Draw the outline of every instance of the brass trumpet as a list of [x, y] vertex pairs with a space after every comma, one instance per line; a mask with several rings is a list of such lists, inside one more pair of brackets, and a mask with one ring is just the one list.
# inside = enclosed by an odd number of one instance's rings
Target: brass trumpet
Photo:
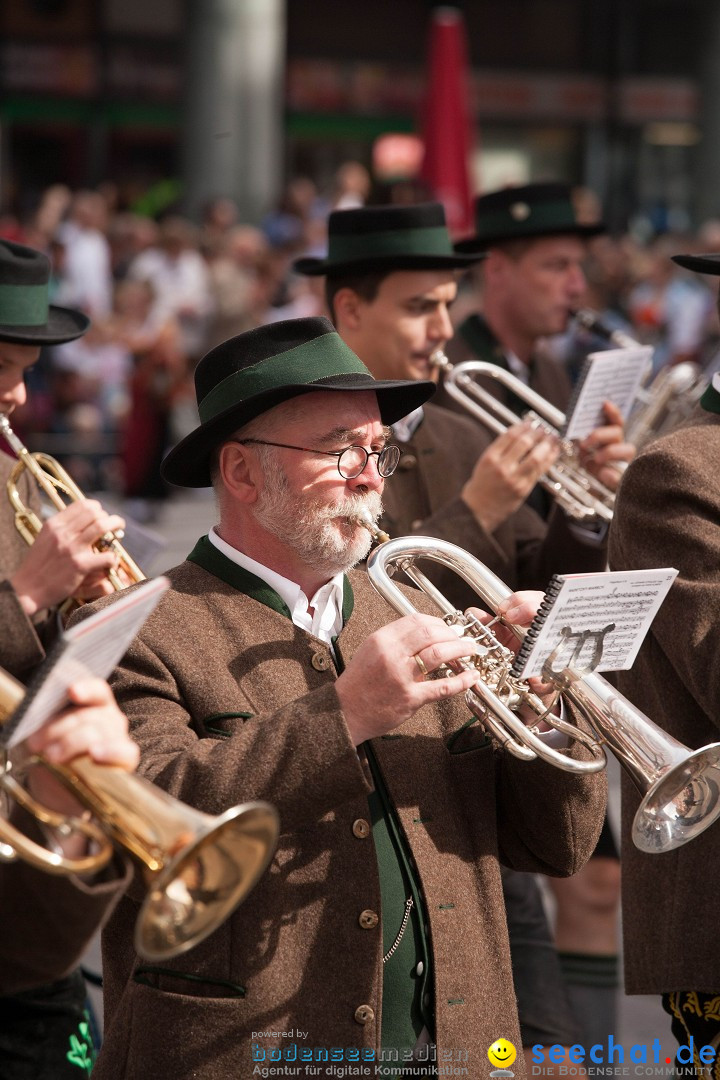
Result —
[[[417, 566], [418, 561], [426, 558], [458, 573], [493, 613], [512, 591], [481, 562], [456, 545], [435, 538], [414, 536], [392, 539], [375, 548], [368, 558], [367, 571], [372, 584], [396, 611], [405, 616], [416, 610], [408, 597], [391, 578], [399, 570], [436, 604], [448, 625], [456, 625], [465, 637], [472, 638], [477, 655], [469, 656], [465, 663], [478, 669], [478, 681], [466, 694], [467, 705], [509, 752], [525, 761], [539, 757], [567, 771], [586, 773], [601, 770], [606, 762], [603, 746], [610, 749], [644, 796], [633, 821], [632, 838], [638, 849], [651, 853], [673, 850], [699, 835], [720, 816], [720, 742], [692, 751], [662, 730], [596, 673], [567, 667], [555, 670], [551, 656], [543, 674], [580, 712], [596, 734], [591, 738], [584, 732], [539, 708], [530, 687], [511, 674], [512, 656], [482, 624], [455, 609]], [[539, 739], [536, 726], [526, 726], [514, 713], [525, 704], [550, 725], [591, 748], [592, 759], [577, 762]], [[523, 627], [509, 626], [521, 641], [525, 634]]]
[[[233, 806], [216, 818], [189, 807], [145, 779], [115, 766], [100, 765], [82, 755], [67, 765], [52, 765], [41, 757], [37, 759], [61, 780], [78, 801], [90, 809], [96, 821], [90, 822], [57, 814], [37, 803], [12, 775], [12, 766], [8, 758], [0, 768], [0, 789], [34, 815], [45, 829], [65, 837], [77, 832], [100, 847], [96, 852], [72, 860], [31, 840], [0, 815], [0, 856], [5, 862], [20, 858], [47, 872], [62, 875], [97, 871], [111, 859], [114, 840], [139, 862], [148, 889], [135, 926], [135, 949], [145, 960], [165, 960], [191, 949], [221, 925], [262, 876], [275, 850], [279, 829], [278, 812], [268, 803], [259, 801]], [[25, 688], [0, 667], [0, 725], [17, 707], [25, 694]]]
[[[478, 420], [498, 436], [520, 420], [516, 414], [476, 381], [476, 376], [485, 376], [499, 383], [525, 402], [531, 410], [524, 417], [559, 439], [559, 431], [565, 423], [565, 415], [510, 372], [490, 362], [468, 361], [454, 366], [439, 348], [430, 357], [430, 362], [444, 372], [444, 385], [448, 393], [461, 404]], [[577, 448], [570, 440], [560, 439], [560, 454], [556, 462], [539, 481], [571, 519], [581, 523], [612, 520], [615, 496], [613, 492], [593, 476], [580, 462]]]
[[[13, 431], [7, 416], [0, 413], [0, 433], [5, 439], [18, 459], [10, 474], [7, 483], [8, 496], [15, 512], [15, 524], [18, 531], [29, 546], [33, 543], [41, 529], [43, 523], [34, 511], [25, 505], [18, 491], [17, 485], [23, 470], [27, 470], [41, 490], [57, 510], [64, 510], [70, 502], [82, 500], [85, 496], [66, 471], [55, 458], [40, 452], [31, 453]], [[118, 559], [117, 568], [111, 568], [107, 575], [114, 590], [119, 592], [131, 584], [145, 580], [145, 575], [120, 543], [121, 534], [107, 533], [96, 541], [94, 548], [99, 551], [112, 551]], [[78, 606], [83, 602], [77, 599], [74, 606]], [[63, 608], [67, 611], [67, 601]]]

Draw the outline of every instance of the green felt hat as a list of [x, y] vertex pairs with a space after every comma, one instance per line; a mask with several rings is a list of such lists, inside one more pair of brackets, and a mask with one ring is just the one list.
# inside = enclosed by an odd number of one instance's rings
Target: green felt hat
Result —
[[49, 304], [50, 262], [41, 251], [6, 240], [0, 240], [0, 340], [19, 344], [38, 345], [59, 344], [73, 340], [85, 333], [89, 326], [89, 319], [78, 311]]
[[455, 243], [455, 252], [470, 252], [484, 250], [490, 245], [510, 240], [556, 235], [575, 235], [581, 237], [590, 237], [607, 231], [604, 223], [581, 224], [577, 220], [569, 186], [561, 183], [533, 183], [524, 186], [510, 187], [478, 197], [475, 201], [475, 235]]
[[373, 271], [378, 269], [401, 270], [452, 269], [466, 267], [482, 258], [484, 254], [460, 255], [454, 251], [442, 204], [435, 202], [406, 206], [369, 207], [331, 212], [328, 222], [328, 252], [325, 258], [304, 257], [295, 261], [294, 270], [305, 275], [330, 275], [338, 273]]
[[435, 383], [428, 381], [376, 381], [360, 359], [344, 342], [327, 318], [315, 317], [283, 321], [260, 327], [232, 338], [213, 349], [201, 359], [195, 373], [196, 394], [201, 424], [170, 451], [162, 463], [161, 474], [168, 483], [186, 487], [202, 487], [211, 485], [210, 460], [212, 451], [235, 431], [259, 415], [286, 400], [315, 391], [372, 391], [376, 393], [383, 423], [389, 425], [407, 415], [426, 401], [435, 392]]

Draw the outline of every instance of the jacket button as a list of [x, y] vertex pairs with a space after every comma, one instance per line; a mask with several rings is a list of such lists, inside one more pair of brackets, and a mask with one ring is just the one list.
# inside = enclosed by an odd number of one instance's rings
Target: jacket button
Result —
[[318, 651], [311, 657], [311, 663], [314, 669], [318, 671], [327, 671], [331, 664], [331, 660], [328, 654], [324, 652]]
[[411, 522], [411, 529], [415, 529], [420, 528], [423, 524], [423, 519], [416, 519]]
[[375, 1017], [374, 1010], [368, 1005], [361, 1005], [355, 1010], [354, 1017], [355, 1020], [358, 1024], [363, 1025], [373, 1021]]
[[370, 833], [370, 824], [364, 819], [358, 819], [353, 822], [352, 829], [353, 835], [357, 838], [363, 839], [368, 837]]
[[375, 928], [378, 924], [379, 920], [379, 916], [373, 910], [366, 909], [360, 913], [358, 920], [359, 924], [362, 928], [367, 930]]

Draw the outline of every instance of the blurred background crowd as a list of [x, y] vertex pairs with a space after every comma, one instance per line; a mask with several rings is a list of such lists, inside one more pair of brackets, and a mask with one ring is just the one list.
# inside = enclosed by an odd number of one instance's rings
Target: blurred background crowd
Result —
[[[333, 209], [441, 197], [458, 237], [464, 229], [442, 171], [455, 153], [444, 139], [453, 137], [466, 169], [466, 197], [511, 183], [555, 179], [576, 183], [577, 209], [587, 219], [603, 218], [611, 229], [588, 246], [586, 305], [655, 348], [655, 367], [688, 359], [713, 366], [719, 336], [713, 298], [704, 280], [673, 265], [669, 254], [720, 250], [720, 201], [711, 163], [720, 156], [718, 49], [720, 8], [707, 0], [456, 0], [453, 39], [432, 38], [449, 9], [426, 0], [394, 0], [391, 14], [379, 0], [366, 0], [362, 8], [336, 0], [197, 0], [20, 0], [0, 10], [0, 236], [43, 249], [53, 260], [53, 301], [88, 312], [92, 331], [71, 345], [46, 350], [30, 375], [32, 410], [18, 411], [13, 422], [28, 445], [59, 457], [85, 491], [107, 491], [134, 501], [127, 511], [148, 520], [166, 495], [156, 468], [165, 450], [196, 423], [191, 373], [200, 355], [225, 338], [273, 320], [323, 313], [322, 281], [293, 274], [293, 259], [325, 251], [327, 216]], [[575, 371], [591, 344], [576, 327], [547, 345]], [[461, 289], [454, 311], [458, 323], [481, 299], [476, 288]]]

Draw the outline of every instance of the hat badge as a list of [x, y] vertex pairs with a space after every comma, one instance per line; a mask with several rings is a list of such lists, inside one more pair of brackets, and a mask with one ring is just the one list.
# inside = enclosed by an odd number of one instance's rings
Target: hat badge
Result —
[[524, 202], [516, 202], [510, 206], [510, 213], [513, 219], [518, 222], [525, 221], [530, 216], [531, 210], [529, 205]]

